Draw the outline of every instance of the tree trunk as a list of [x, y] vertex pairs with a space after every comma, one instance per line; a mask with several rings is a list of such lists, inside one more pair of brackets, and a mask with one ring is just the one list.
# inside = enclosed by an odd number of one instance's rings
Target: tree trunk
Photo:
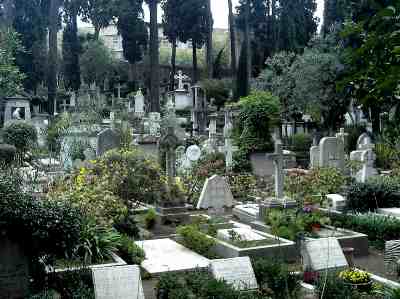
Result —
[[229, 25], [230, 35], [231, 55], [231, 74], [234, 79], [236, 77], [237, 65], [236, 41], [236, 37], [234, 19], [232, 3], [232, 0], [228, 0], [229, 12]]
[[171, 71], [170, 86], [170, 90], [173, 91], [174, 91], [175, 87], [175, 83], [176, 65], [176, 57], [177, 41], [175, 38], [172, 43], [172, 47], [171, 64]]
[[59, 6], [59, 0], [51, 0], [49, 11], [49, 44], [48, 67], [48, 78], [47, 82], [48, 88], [48, 114], [53, 115], [55, 110], [54, 103], [55, 105], [57, 86], [57, 54], [58, 50], [57, 45], [58, 20]]
[[157, 0], [152, 0], [149, 2], [150, 16], [150, 99], [150, 112], [160, 112], [159, 91], [159, 56], [158, 33], [157, 7]]
[[193, 69], [192, 80], [192, 84], [196, 84], [198, 80], [198, 74], [197, 57], [197, 48], [196, 41], [192, 39], [192, 51]]
[[250, 0], [246, 0], [245, 13], [245, 30], [244, 34], [245, 36], [244, 45], [246, 48], [246, 52], [245, 56], [246, 62], [246, 94], [247, 96], [250, 92], [250, 82], [252, 65], [251, 62], [251, 55], [250, 34], [250, 27], [249, 23], [250, 19]]
[[271, 23], [272, 39], [273, 43], [272, 48], [273, 50], [271, 54], [272, 56], [277, 49], [277, 36], [276, 15], [276, 0], [272, 0], [271, 7]]
[[72, 53], [74, 61], [74, 64], [77, 69], [76, 70], [76, 78], [74, 78], [74, 81], [73, 88], [75, 92], [78, 92], [80, 88], [81, 82], [81, 76], [79, 58], [79, 51], [80, 49], [78, 33], [78, 7], [74, 7], [72, 17], [71, 15], [72, 21], [72, 26], [74, 37], [73, 45], [74, 45], [73, 49], [73, 53]]
[[206, 55], [207, 73], [208, 79], [212, 79], [213, 75], [213, 57], [212, 53], [213, 49], [213, 18], [211, 8], [211, 0], [207, 0], [207, 6], [208, 18], [207, 16], [208, 30], [206, 44]]

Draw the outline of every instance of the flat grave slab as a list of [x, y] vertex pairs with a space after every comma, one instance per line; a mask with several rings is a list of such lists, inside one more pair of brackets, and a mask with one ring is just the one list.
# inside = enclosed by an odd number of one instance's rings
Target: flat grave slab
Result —
[[304, 264], [305, 269], [309, 267], [314, 271], [319, 271], [327, 269], [331, 269], [347, 267], [348, 265], [347, 261], [343, 253], [341, 246], [336, 238], [322, 238], [324, 239], [310, 240], [306, 241], [304, 250], [302, 252]]
[[216, 279], [225, 281], [236, 289], [241, 290], [251, 290], [259, 288], [257, 282], [251, 262], [249, 257], [237, 257], [233, 258], [212, 260], [210, 265], [211, 271], [213, 275]]
[[217, 238], [223, 240], [228, 240], [228, 242], [231, 238], [230, 232], [232, 231], [244, 241], [254, 241], [267, 239], [263, 236], [255, 232], [254, 229], [241, 227], [242, 228], [222, 229], [217, 231]]
[[99, 268], [92, 269], [92, 273], [96, 299], [144, 299], [143, 289], [139, 266], [135, 265], [131, 265], [127, 266], [123, 266]]
[[170, 272], [192, 270], [198, 268], [206, 268], [210, 265], [210, 260], [194, 252], [174, 241], [170, 239], [157, 239], [155, 240], [136, 241], [135, 243], [145, 251], [146, 258], [141, 265], [145, 270], [151, 274], [160, 274], [166, 272]]
[[233, 209], [232, 211], [233, 215], [240, 219], [240, 221], [247, 223], [249, 223], [258, 219], [259, 211], [259, 204], [245, 204], [241, 205], [236, 205]]
[[400, 218], [400, 208], [380, 208], [382, 209], [378, 209], [378, 213], [381, 214], [389, 216], [398, 217]]

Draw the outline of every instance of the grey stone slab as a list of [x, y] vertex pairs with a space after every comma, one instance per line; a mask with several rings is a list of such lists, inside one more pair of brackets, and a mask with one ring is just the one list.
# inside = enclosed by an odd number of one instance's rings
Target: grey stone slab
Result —
[[218, 175], [215, 175], [207, 179], [204, 185], [197, 205], [197, 209], [206, 209], [210, 208], [221, 209], [225, 207], [233, 207], [233, 196], [229, 186], [225, 178]]
[[310, 240], [306, 241], [304, 249], [302, 253], [305, 268], [310, 268], [315, 271], [319, 271], [327, 269], [331, 269], [347, 267], [348, 265], [347, 261], [343, 253], [341, 246], [336, 238], [320, 238], [322, 239]]
[[98, 157], [102, 155], [106, 152], [113, 149], [119, 148], [121, 145], [121, 136], [115, 131], [111, 129], [105, 129], [98, 134], [97, 147], [96, 153]]
[[248, 290], [257, 289], [258, 287], [257, 281], [252, 267], [251, 262], [249, 257], [238, 257], [234, 258], [213, 260], [212, 260], [210, 265], [211, 271], [213, 275], [216, 279], [223, 280], [235, 288], [239, 290]]
[[139, 266], [133, 265], [128, 266], [108, 267], [92, 269], [92, 273], [96, 299], [144, 299], [143, 289]]

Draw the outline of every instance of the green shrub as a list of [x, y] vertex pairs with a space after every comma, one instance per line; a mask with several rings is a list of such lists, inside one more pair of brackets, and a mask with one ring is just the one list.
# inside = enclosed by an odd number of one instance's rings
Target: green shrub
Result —
[[129, 237], [126, 235], [122, 235], [120, 244], [118, 247], [118, 254], [127, 264], [134, 265], [132, 264], [140, 265], [141, 263], [145, 258], [145, 253], [142, 248], [135, 244], [133, 239]]
[[52, 152], [59, 153], [61, 148], [61, 139], [63, 135], [67, 133], [68, 129], [72, 124], [72, 120], [70, 114], [64, 113], [63, 114], [59, 114], [53, 121], [51, 121], [47, 129], [46, 134], [46, 140], [47, 146], [50, 152]]
[[368, 213], [364, 214], [359, 214], [355, 215], [345, 214], [330, 214], [329, 216], [334, 226], [342, 228], [348, 229], [368, 235], [368, 239], [372, 245], [380, 249], [383, 249], [385, 245], [385, 241], [400, 239], [400, 220], [396, 218], [372, 213]]
[[139, 229], [137, 225], [137, 222], [134, 215], [133, 215], [126, 214], [119, 218], [120, 219], [115, 219], [114, 223], [114, 227], [117, 231], [130, 237], [137, 238], [139, 237]]
[[149, 229], [153, 228], [156, 222], [156, 217], [157, 217], [156, 213], [154, 209], [149, 209], [145, 215], [144, 222], [145, 220], [145, 226], [148, 230]]
[[16, 153], [16, 150], [15, 146], [7, 144], [0, 144], [0, 166], [8, 166], [14, 161]]
[[[318, 298], [335, 299], [354, 298], [352, 290], [350, 286], [345, 284], [343, 280], [339, 278], [338, 273], [334, 272], [328, 272], [321, 274], [317, 282], [317, 290]], [[326, 273], [327, 277], [324, 277]]]
[[15, 241], [22, 244], [29, 254], [35, 257], [46, 255], [59, 257], [72, 256], [74, 248], [79, 244], [80, 238], [80, 233], [83, 220], [83, 216], [80, 210], [65, 202], [56, 202], [37, 200], [22, 192], [20, 188], [21, 184], [21, 180], [8, 172], [0, 172], [0, 228], [5, 229], [9, 237]]
[[400, 151], [393, 146], [388, 144], [382, 143], [377, 143], [375, 147], [374, 151], [376, 155], [376, 167], [386, 169], [390, 169], [395, 166], [394, 165], [400, 161]]
[[273, 298], [295, 298], [299, 288], [298, 279], [295, 275], [291, 274], [286, 264], [281, 261], [277, 260], [260, 259], [251, 260], [253, 267], [258, 284], [264, 289], [269, 289], [273, 294]]
[[365, 183], [354, 183], [348, 188], [347, 203], [347, 209], [356, 212], [362, 212], [375, 211], [379, 208], [387, 208], [398, 207], [400, 204], [400, 177], [377, 177], [371, 179]]
[[117, 252], [120, 245], [121, 247], [121, 236], [116, 230], [103, 226], [98, 225], [95, 219], [91, 218], [87, 218], [82, 227], [80, 239], [80, 243], [75, 250], [75, 255], [81, 259], [87, 264], [102, 262], [106, 261], [112, 257], [112, 254]]
[[37, 140], [37, 133], [35, 128], [31, 124], [24, 122], [12, 122], [5, 127], [3, 131], [3, 139], [5, 143], [15, 146], [17, 152], [21, 155], [27, 151], [36, 144]]
[[268, 92], [257, 91], [244, 98], [241, 98], [238, 104], [240, 111], [237, 124], [235, 122], [234, 138], [240, 149], [244, 150], [248, 154], [259, 151], [272, 151], [274, 148], [270, 130], [279, 118], [279, 100], [270, 93]]
[[207, 257], [211, 257], [212, 255], [211, 251], [212, 247], [216, 244], [215, 240], [207, 236], [200, 231], [197, 226], [193, 225], [186, 226], [182, 226], [177, 228], [177, 234], [182, 237], [182, 242], [184, 246], [194, 251], [199, 254]]
[[302, 133], [298, 133], [293, 135], [292, 135], [289, 140], [289, 144], [291, 145], [293, 151], [298, 152], [309, 152], [311, 146], [313, 142], [313, 139], [311, 135]]

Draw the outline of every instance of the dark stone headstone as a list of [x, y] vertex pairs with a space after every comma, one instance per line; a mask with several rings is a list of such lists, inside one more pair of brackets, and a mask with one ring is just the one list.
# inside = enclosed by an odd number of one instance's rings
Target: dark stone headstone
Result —
[[98, 134], [96, 155], [99, 156], [103, 155], [106, 152], [110, 150], [120, 148], [121, 144], [121, 136], [115, 131], [111, 129], [105, 129]]
[[9, 240], [4, 232], [0, 232], [0, 298], [15, 299], [24, 298], [27, 296], [29, 288], [29, 260], [19, 245]]

